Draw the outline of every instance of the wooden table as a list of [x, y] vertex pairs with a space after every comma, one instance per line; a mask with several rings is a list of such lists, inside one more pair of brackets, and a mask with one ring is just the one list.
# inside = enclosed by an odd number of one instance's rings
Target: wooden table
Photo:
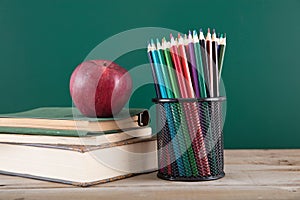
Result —
[[238, 200], [257, 199], [273, 199], [291, 199], [300, 200], [300, 150], [225, 150], [225, 168], [226, 176], [222, 179], [216, 181], [204, 182], [173, 182], [161, 180], [156, 177], [156, 173], [152, 173], [138, 176], [105, 184], [93, 186], [88, 188], [80, 188], [72, 186], [11, 176], [0, 175], [0, 200], [7, 200], [50, 199], [70, 199], [74, 200], [79, 199], [141, 199], [145, 200], [162, 199], [213, 199], [217, 200], [222, 199]]

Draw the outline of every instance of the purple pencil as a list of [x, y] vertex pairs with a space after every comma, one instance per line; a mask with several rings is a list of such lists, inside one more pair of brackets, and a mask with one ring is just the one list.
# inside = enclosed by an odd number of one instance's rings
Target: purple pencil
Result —
[[198, 76], [197, 72], [197, 68], [195, 54], [194, 45], [193, 40], [191, 35], [191, 31], [189, 31], [188, 39], [187, 40], [189, 52], [190, 65], [190, 69], [191, 77], [195, 93], [197, 98], [200, 98], [200, 92]]

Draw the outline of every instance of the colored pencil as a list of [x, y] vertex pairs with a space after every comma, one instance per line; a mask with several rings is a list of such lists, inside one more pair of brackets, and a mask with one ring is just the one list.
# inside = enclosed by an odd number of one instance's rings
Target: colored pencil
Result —
[[[218, 56], [218, 42], [219, 42], [214, 29], [213, 28], [212, 41], [212, 47], [213, 67], [213, 77], [214, 97], [219, 97], [219, 70], [218, 63], [219, 65]], [[217, 148], [218, 149], [221, 148], [220, 138], [222, 137], [221, 132], [220, 126], [217, 124], [215, 120], [211, 120], [211, 129], [216, 133], [218, 133], [217, 138], [216, 136], [213, 140], [215, 144], [213, 151], [215, 153]], [[215, 104], [211, 106], [211, 113], [216, 116], [220, 115], [220, 108], [219, 104]], [[222, 162], [218, 159], [216, 160], [217, 168], [218, 169], [220, 169], [222, 166]], [[218, 172], [212, 172], [216, 174], [219, 172], [217, 171]]]
[[182, 66], [181, 68], [181, 63], [177, 47], [177, 41], [175, 41], [172, 35], [172, 34], [170, 35], [171, 41], [171, 45], [170, 52], [172, 60], [173, 61], [176, 72], [176, 76], [178, 81], [179, 88], [181, 96], [181, 98], [188, 98], [188, 93], [186, 88], [185, 79], [183, 75]]
[[195, 91], [194, 93], [192, 82], [189, 68], [188, 63], [188, 62], [185, 49], [183, 38], [178, 33], [178, 46], [179, 54], [181, 62], [182, 69], [183, 75], [185, 79], [186, 87], [188, 93], [188, 97], [191, 98], [195, 98]]
[[[172, 59], [170, 53], [171, 43], [169, 42], [165, 42], [165, 40], [163, 37], [163, 46], [166, 62], [168, 66], [169, 72], [170, 77], [173, 77], [175, 84], [176, 82], [177, 83], [176, 78], [176, 72], [174, 67], [172, 63]], [[187, 151], [191, 165], [193, 176], [198, 176], [199, 174], [198, 169], [197, 171], [197, 166], [195, 158], [192, 147], [191, 146], [191, 141], [189, 135], [187, 135], [183, 134], [186, 144]], [[177, 106], [178, 116], [181, 121], [181, 128], [183, 133], [184, 133], [188, 131], [186, 119], [183, 114], [181, 108], [180, 110], [180, 105], [176, 104], [173, 105]], [[173, 86], [173, 90], [175, 90], [174, 95], [175, 98], [180, 98], [180, 94], [177, 84]]]
[[160, 100], [161, 96], [158, 83], [156, 73], [155, 75], [155, 70], [153, 65], [153, 61], [151, 53], [151, 45], [149, 42], [148, 45], [147, 52], [149, 61], [151, 68], [152, 75], [154, 82], [155, 90], [157, 98], [159, 98]]
[[153, 41], [151, 41], [151, 48], [150, 50], [152, 58], [154, 69], [156, 75], [160, 96], [161, 94], [161, 98], [167, 98], [167, 95], [163, 79], [162, 74], [162, 73], [159, 67], [156, 66], [159, 64], [158, 60], [158, 56], [156, 50], [155, 50], [156, 48]]
[[[177, 139], [171, 142], [173, 143], [178, 142], [180, 153], [182, 156], [183, 163], [185, 171], [185, 173], [188, 177], [192, 175], [192, 171], [191, 169], [187, 151], [187, 148], [185, 144], [185, 139], [181, 127], [180, 129], [181, 122], [178, 118], [177, 115], [179, 115], [176, 108], [174, 104], [170, 104], [170, 106], [172, 114], [171, 116], [168, 116], [173, 118], [174, 126], [177, 134], [175, 136]], [[160, 66], [165, 82], [165, 83], [169, 89], [168, 98], [174, 98], [170, 81], [169, 75], [166, 64], [164, 56], [162, 47], [158, 39], [157, 40], [157, 49]]]
[[[187, 35], [185, 34], [184, 33], [183, 42], [185, 48], [186, 56], [189, 66], [190, 69], [189, 69], [191, 73], [190, 57], [189, 53], [189, 49]], [[191, 77], [192, 79], [192, 74], [190, 75]]]
[[209, 80], [208, 85], [210, 97], [213, 97], [214, 92], [213, 89], [214, 89], [213, 84], [213, 68], [212, 51], [212, 45], [210, 29], [208, 27], [208, 31], [206, 37], [206, 53], [208, 70], [208, 74]]
[[[208, 128], [203, 131], [207, 131], [203, 133], [206, 139], [206, 146], [208, 151], [207, 154], [209, 158], [211, 161], [211, 165], [210, 167], [212, 175], [217, 166], [216, 155], [214, 147], [215, 145], [213, 141], [212, 140], [212, 134], [210, 116], [210, 105], [208, 102], [204, 102], [200, 105], [202, 106], [201, 110], [203, 113], [203, 118], [204, 116], [206, 122], [205, 126]], [[205, 41], [203, 33], [201, 29], [200, 30], [200, 34], [202, 46], [201, 49], [196, 48], [200, 58], [205, 58], [205, 49], [203, 48], [202, 47], [205, 46]], [[198, 38], [196, 32], [193, 33], [194, 37], [193, 37], [196, 47], [198, 47], [198, 42], [199, 44]], [[201, 98], [205, 98], [208, 96], [206, 92], [205, 86], [203, 87], [202, 87], [204, 94]], [[201, 66], [205, 69], [206, 66], [207, 68], [207, 65], [203, 66], [203, 63], [206, 63], [204, 62], [200, 62]], [[203, 72], [200, 67], [200, 71], [199, 75], [203, 74]], [[204, 82], [204, 80], [203, 76], [199, 76], [201, 77], [203, 82]], [[207, 75], [206, 77], [209, 79]], [[204, 50], [204, 51], [200, 51], [203, 50]]]
[[206, 88], [204, 70], [202, 54], [201, 49], [199, 42], [198, 36], [196, 31], [193, 32], [193, 38], [190, 33], [189, 35], [189, 39], [191, 43], [192, 41], [194, 46], [194, 51], [196, 63], [196, 67], [198, 72], [198, 76], [200, 91], [200, 97], [205, 98], [207, 97]]
[[[199, 175], [195, 158], [191, 144], [190, 134], [183, 134], [186, 133], [188, 129], [187, 124], [186, 117], [183, 115], [182, 110], [178, 104], [171, 104], [176, 106], [178, 112], [173, 113], [178, 115], [176, 117], [178, 118], [178, 116], [181, 121], [182, 122], [177, 124], [179, 124], [181, 129], [179, 134], [183, 135], [184, 137], [185, 144], [187, 149], [187, 152], [191, 166], [190, 165], [193, 176], [195, 176]], [[171, 58], [169, 50], [171, 46], [170, 42], [168, 43], [165, 42], [165, 39], [163, 39], [162, 46], [163, 48], [166, 61], [169, 72], [170, 78], [174, 79], [173, 83], [177, 82], [176, 81], [176, 74], [174, 73], [174, 69]], [[172, 87], [173, 91], [177, 91], [175, 92], [174, 93], [174, 98], [180, 98], [180, 94], [178, 88], [176, 84], [175, 83]]]
[[185, 41], [187, 41], [188, 47], [189, 56], [190, 64], [191, 67], [190, 68], [192, 81], [195, 93], [197, 98], [200, 98], [201, 96], [200, 92], [201, 90], [201, 86], [199, 84], [198, 76], [199, 72], [196, 60], [194, 45], [193, 41], [190, 30], [189, 32], [188, 39], [185, 38]]
[[162, 41], [162, 46], [166, 63], [166, 65], [170, 79], [171, 86], [174, 96], [174, 98], [180, 98], [180, 93], [178, 87], [178, 83], [176, 78], [175, 69], [173, 65], [172, 60], [170, 53], [170, 46], [171, 46], [170, 42], [166, 42], [164, 37]]
[[[171, 43], [170, 52], [176, 71], [176, 75], [179, 85], [180, 93], [180, 97], [183, 98], [188, 98], [188, 95], [185, 82], [185, 78], [184, 78], [182, 70], [181, 63], [179, 56], [177, 45], [177, 41], [175, 41], [171, 33], [170, 35]], [[191, 121], [189, 117], [190, 116], [188, 107], [185, 104], [183, 109], [185, 117], [190, 135], [191, 140], [191, 144], [194, 151], [197, 151], [194, 153], [197, 165], [197, 168], [201, 175], [204, 173], [200, 170], [202, 169], [198, 169], [202, 164], [201, 165], [201, 161], [199, 158], [199, 154], [197, 154], [198, 151], [196, 150], [200, 149], [199, 146], [195, 147], [195, 140], [193, 140], [197, 137], [193, 135], [193, 128], [190, 122]]]
[[[151, 68], [152, 75], [154, 82], [155, 90], [157, 98], [161, 98], [161, 93], [160, 95], [159, 87], [158, 83], [157, 78], [153, 64], [153, 61], [151, 53], [151, 44], [148, 42], [147, 52], [149, 61]], [[160, 139], [160, 134], [157, 135], [158, 139], [158, 149], [161, 150], [165, 150], [164, 140], [161, 137]], [[164, 172], [164, 170], [167, 165], [165, 161], [162, 156], [158, 159], [160, 159], [159, 164], [165, 167], [159, 167], [161, 172]], [[168, 151], [166, 151], [161, 154], [168, 154]], [[169, 165], [169, 173], [171, 173], [171, 168]]]
[[207, 60], [208, 60], [206, 50], [206, 42], [202, 29], [200, 29], [199, 36], [199, 40], [201, 53], [202, 63], [203, 67], [204, 75], [206, 90], [207, 97], [209, 97], [209, 85], [208, 87], [209, 81], [209, 72]]
[[[148, 43], [148, 48], [147, 53], [148, 51], [148, 57], [150, 64], [153, 78], [155, 87], [156, 95], [157, 93], [157, 98], [162, 98], [158, 82], [158, 80], [153, 63], [152, 53], [151, 51], [153, 50], [151, 45], [152, 44]], [[171, 174], [172, 173], [172, 169], [170, 164], [171, 163], [166, 161], [163, 156], [160, 156], [159, 159], [160, 168], [159, 170], [163, 173]], [[160, 152], [159, 155], [163, 154], [165, 155], [169, 155], [170, 153], [170, 152], [167, 145], [166, 144], [166, 140], [162, 138], [160, 134], [157, 134], [158, 139], [158, 149], [164, 152]], [[167, 170], [167, 172], [164, 171]]]
[[[216, 158], [215, 159], [216, 154], [215, 154], [213, 141], [211, 141], [212, 135], [211, 129], [210, 126], [210, 113], [209, 104], [206, 102], [202, 102], [201, 105], [200, 111], [202, 112], [202, 116], [205, 120], [204, 121], [206, 122], [205, 127], [207, 127], [207, 129], [202, 130], [205, 138], [205, 142], [206, 146], [207, 154], [208, 157], [211, 161], [210, 170], [212, 174], [217, 165]], [[198, 36], [195, 30], [193, 33], [193, 40], [195, 48], [195, 52], [197, 64], [198, 74], [200, 80], [201, 96], [203, 98], [207, 98], [206, 88], [205, 84], [203, 68], [202, 56]]]
[[169, 74], [167, 70], [166, 63], [163, 55], [162, 48], [162, 47], [158, 39], [157, 39], [156, 43], [157, 48], [156, 48], [158, 59], [159, 66], [158, 66], [162, 74], [163, 79], [165, 84], [167, 94], [167, 98], [174, 98], [170, 81]]
[[211, 46], [212, 44], [211, 48], [212, 62], [212, 70], [213, 86], [213, 97], [219, 97], [219, 76], [218, 59], [218, 44], [215, 29], [213, 29], [212, 39]]
[[222, 69], [223, 67], [224, 57], [226, 46], [226, 35], [225, 33], [223, 38], [223, 34], [221, 34], [219, 41], [219, 47], [218, 51], [219, 59], [219, 80], [221, 77]]
[[[180, 176], [182, 176], [186, 173], [184, 168], [182, 159], [179, 151], [180, 149], [177, 139], [176, 135], [176, 131], [172, 117], [172, 114], [171, 109], [169, 104], [164, 104], [164, 106], [166, 113], [166, 118], [170, 131], [171, 139], [173, 147], [173, 153], [174, 151], [175, 158]], [[156, 74], [157, 74], [158, 80], [160, 87], [162, 98], [168, 98], [168, 95], [166, 91], [165, 85], [162, 74], [159, 60], [157, 51], [154, 43], [152, 39], [151, 42], [152, 48], [152, 52], [151, 50], [154, 65]], [[172, 145], [167, 145], [170, 146]]]
[[[205, 176], [210, 174], [210, 170], [206, 153], [204, 140], [200, 124], [200, 120], [198, 110], [196, 103], [194, 104], [190, 104], [184, 105], [184, 109], [186, 112], [187, 121], [191, 135], [192, 143], [195, 155], [198, 162], [198, 166], [200, 166], [204, 168], [199, 168], [200, 171], [202, 176]], [[181, 64], [183, 75], [185, 79], [185, 85], [188, 92], [187, 94], [187, 98], [195, 98], [195, 95], [193, 89], [187, 60], [183, 40], [179, 33], [178, 36], [178, 45], [179, 53], [181, 60]], [[197, 132], [195, 133], [194, 131], [196, 127]], [[193, 117], [190, 116], [191, 112], [193, 115]]]
[[[186, 84], [186, 80], [183, 74], [183, 70], [182, 68], [181, 61], [178, 49], [178, 43], [176, 39], [175, 41], [171, 33], [170, 35], [171, 41], [170, 53], [174, 64], [176, 75], [179, 85], [180, 97], [183, 98], [189, 98]], [[195, 149], [193, 145], [195, 142], [194, 143], [195, 136], [193, 135], [192, 128], [191, 121], [188, 116], [189, 116], [189, 109], [185, 105], [183, 109], [186, 117], [185, 117], [189, 131], [190, 135], [189, 135], [191, 140], [193, 149]], [[197, 167], [201, 165], [201, 162], [197, 155], [198, 154], [195, 154], [196, 164], [197, 162]], [[203, 174], [202, 171], [201, 174]]]

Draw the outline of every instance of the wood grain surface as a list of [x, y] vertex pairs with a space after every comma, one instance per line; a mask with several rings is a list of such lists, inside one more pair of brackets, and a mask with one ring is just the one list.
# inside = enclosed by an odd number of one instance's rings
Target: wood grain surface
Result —
[[225, 150], [225, 170], [226, 176], [220, 180], [204, 182], [173, 182], [157, 179], [156, 173], [152, 173], [133, 177], [117, 181], [85, 188], [81, 188], [68, 185], [35, 180], [11, 176], [0, 175], [0, 200], [7, 200], [47, 199], [65, 199], [79, 200], [86, 199], [141, 199], [145, 200], [162, 199], [224, 199], [237, 200], [268, 199], [272, 200], [281, 199], [300, 199], [300, 150]]

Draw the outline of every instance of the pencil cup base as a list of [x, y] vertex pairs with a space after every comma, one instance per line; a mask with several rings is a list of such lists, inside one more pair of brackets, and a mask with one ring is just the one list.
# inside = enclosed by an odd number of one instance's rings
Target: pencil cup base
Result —
[[207, 181], [216, 180], [224, 177], [225, 175], [225, 174], [223, 171], [221, 174], [213, 176], [203, 177], [175, 177], [158, 172], [157, 175], [157, 177], [164, 180], [173, 181], [177, 181], [190, 182], [203, 181]]

